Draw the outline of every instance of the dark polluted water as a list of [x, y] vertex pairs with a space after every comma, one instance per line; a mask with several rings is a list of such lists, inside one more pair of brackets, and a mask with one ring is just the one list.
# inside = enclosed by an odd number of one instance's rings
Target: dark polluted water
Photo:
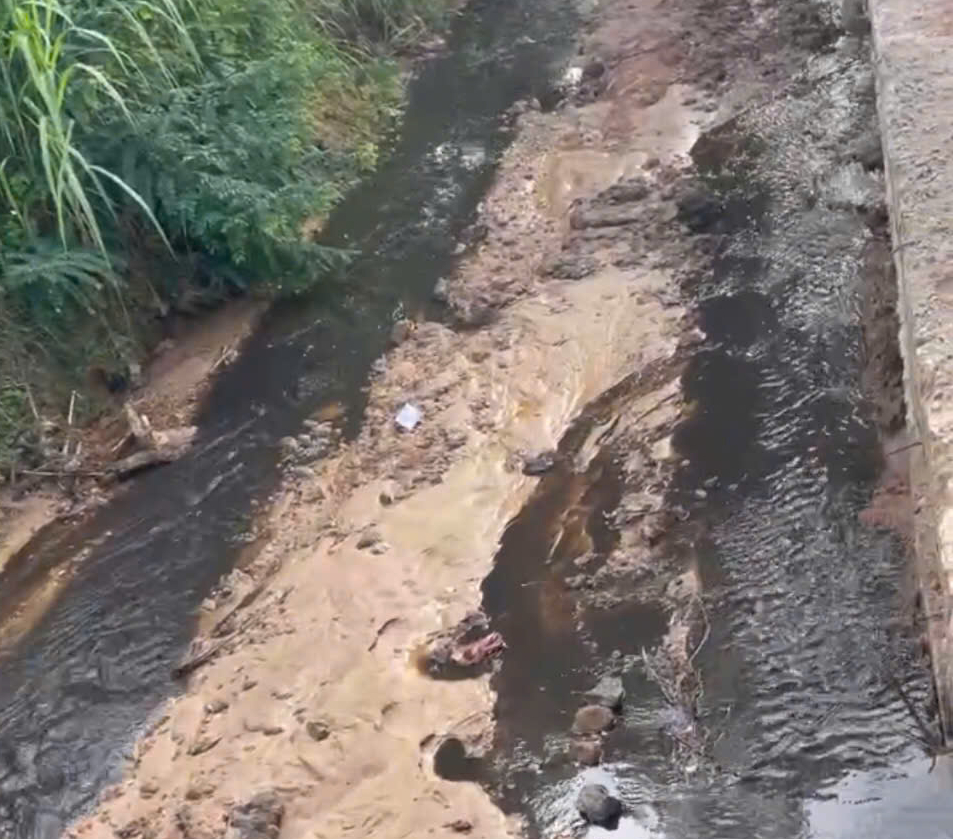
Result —
[[328, 223], [327, 240], [359, 251], [341, 289], [275, 307], [234, 364], [218, 377], [199, 415], [200, 438], [194, 452], [179, 462], [143, 476], [124, 494], [80, 527], [48, 527], [9, 564], [0, 577], [0, 614], [8, 614], [63, 564], [87, 548], [77, 572], [31, 630], [0, 656], [0, 837], [58, 837], [65, 822], [89, 806], [118, 770], [134, 739], [158, 704], [177, 689], [169, 674], [191, 640], [197, 608], [217, 580], [232, 567], [245, 543], [256, 500], [265, 501], [278, 482], [278, 440], [301, 429], [302, 421], [325, 403], [344, 403], [343, 432], [353, 435], [360, 426], [368, 367], [384, 350], [396, 314], [423, 308], [438, 277], [452, 267], [458, 234], [471, 221], [510, 136], [503, 113], [518, 99], [544, 94], [568, 54], [576, 22], [569, 0], [475, 0], [456, 21], [445, 53], [424, 64], [411, 84], [405, 126], [382, 170], [347, 199]]
[[[439, 748], [434, 765], [443, 777], [478, 780], [506, 811], [524, 815], [531, 835], [735, 839], [884, 839], [953, 837], [953, 767], [947, 759], [931, 760], [911, 709], [933, 728], [930, 669], [918, 654], [911, 561], [897, 533], [864, 523], [863, 515], [885, 470], [884, 437], [897, 430], [896, 399], [864, 388], [872, 356], [896, 351], [867, 346], [861, 313], [871, 308], [865, 296], [884, 293], [886, 264], [869, 258], [873, 247], [890, 257], [875, 210], [883, 199], [880, 175], [851, 160], [848, 149], [875, 126], [873, 81], [864, 44], [844, 43], [811, 59], [804, 74], [778, 96], [702, 136], [692, 153], [700, 184], [719, 210], [692, 226], [707, 244], [707, 265], [683, 285], [687, 303], [696, 308], [704, 339], [687, 361], [681, 384], [688, 409], [672, 440], [680, 460], [667, 503], [686, 512], [660, 549], [659, 566], [688, 561], [700, 576], [708, 630], [695, 661], [703, 688], [697, 711], [705, 747], [686, 755], [668, 734], [678, 714], [647, 675], [639, 652], [659, 646], [671, 614], [662, 600], [656, 610], [632, 592], [632, 608], [580, 611], [565, 579], [553, 579], [550, 597], [529, 596], [530, 582], [547, 577], [554, 561], [546, 524], [572, 506], [599, 554], [612, 550], [605, 517], [620, 500], [616, 464], [629, 452], [602, 450], [585, 474], [548, 475], [504, 534], [492, 573], [483, 586], [484, 608], [509, 645], [492, 683], [497, 692], [495, 748], [483, 759], [468, 757], [456, 740]], [[582, 695], [603, 673], [622, 671], [627, 697], [620, 724], [607, 736], [602, 766], [581, 769], [567, 758], [568, 732]], [[624, 802], [626, 813], [614, 830], [584, 826], [575, 811], [576, 794], [586, 782], [603, 783]], [[554, 610], [572, 618], [552, 628]], [[559, 448], [572, 452], [572, 428]]]

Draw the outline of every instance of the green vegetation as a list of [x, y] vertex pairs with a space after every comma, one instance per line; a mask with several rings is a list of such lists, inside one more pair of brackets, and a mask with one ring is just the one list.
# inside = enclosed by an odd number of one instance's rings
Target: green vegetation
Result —
[[309, 234], [345, 191], [376, 163], [378, 143], [399, 114], [401, 89], [390, 53], [420, 37], [438, 21], [449, 0], [0, 0], [0, 465], [10, 461], [24, 431], [44, 413], [64, 414], [70, 390], [82, 388], [90, 367], [123, 371], [155, 339], [156, 317], [244, 289], [290, 294], [310, 286], [345, 256], [317, 244]]

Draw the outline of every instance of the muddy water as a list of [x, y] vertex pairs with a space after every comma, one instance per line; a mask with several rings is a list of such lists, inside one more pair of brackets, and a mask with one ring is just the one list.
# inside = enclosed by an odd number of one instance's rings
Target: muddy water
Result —
[[[859, 521], [885, 469], [884, 434], [897, 429], [887, 406], [898, 397], [864, 389], [872, 348], [865, 346], [861, 313], [884, 285], [865, 256], [879, 230], [870, 211], [883, 199], [878, 175], [850, 161], [850, 147], [874, 125], [873, 85], [864, 44], [842, 43], [835, 51], [816, 56], [783, 94], [703, 136], [692, 153], [710, 211], [682, 216], [707, 252], [706, 268], [685, 281], [683, 293], [697, 309], [705, 340], [689, 357], [682, 382], [688, 412], [673, 436], [680, 463], [667, 501], [683, 518], [657, 552], [657, 577], [688, 566], [700, 576], [707, 628], [695, 662], [703, 688], [687, 749], [671, 736], [692, 721], [649, 680], [640, 652], [660, 645], [672, 609], [660, 598], [653, 609], [636, 584], [623, 608], [595, 609], [558, 567], [546, 531], [572, 507], [603, 559], [614, 543], [605, 518], [621, 495], [614, 465], [629, 452], [605, 448], [585, 473], [547, 477], [503, 537], [493, 573], [484, 585], [484, 605], [509, 648], [492, 684], [498, 692], [496, 746], [484, 759], [469, 758], [453, 740], [437, 752], [436, 769], [447, 777], [477, 779], [508, 811], [524, 815], [533, 835], [613, 835], [600, 828], [583, 826], [575, 813], [575, 797], [583, 782], [602, 782], [623, 800], [627, 810], [614, 835], [629, 837], [777, 837], [953, 837], [953, 769], [943, 758], [933, 767], [910, 707], [932, 728], [929, 667], [918, 655], [909, 557], [898, 534]], [[603, 766], [581, 770], [568, 757], [568, 731], [585, 690], [608, 672], [622, 673], [628, 696], [621, 722], [606, 740]], [[547, 579], [548, 597], [527, 594]], [[560, 449], [573, 448], [571, 430]]]
[[[328, 224], [327, 241], [356, 249], [361, 254], [335, 291], [276, 308], [246, 346], [240, 359], [217, 380], [199, 418], [200, 438], [193, 456], [140, 478], [131, 490], [80, 528], [49, 528], [12, 560], [0, 577], [0, 615], [30, 597], [35, 608], [16, 625], [20, 635], [0, 660], [0, 836], [58, 837], [64, 822], [89, 805], [120, 766], [126, 750], [157, 704], [177, 688], [169, 674], [192, 636], [197, 608], [217, 579], [232, 566], [245, 543], [255, 503], [264, 502], [277, 483], [278, 439], [300, 430], [301, 421], [325, 403], [344, 402], [346, 432], [359, 427], [368, 365], [383, 352], [394, 315], [423, 307], [437, 278], [452, 267], [457, 236], [471, 219], [509, 137], [503, 113], [518, 98], [542, 94], [559, 71], [572, 37], [574, 6], [561, 0], [476, 0], [456, 22], [445, 53], [428, 62], [412, 82], [404, 132], [380, 173], [348, 199]], [[56, 584], [64, 565], [76, 571], [62, 587]]]

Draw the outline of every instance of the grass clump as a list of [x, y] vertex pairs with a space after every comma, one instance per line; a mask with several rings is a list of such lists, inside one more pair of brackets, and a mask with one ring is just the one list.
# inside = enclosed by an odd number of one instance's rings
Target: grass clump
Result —
[[35, 412], [81, 384], [92, 363], [123, 367], [141, 353], [150, 320], [194, 299], [214, 300], [240, 289], [292, 293], [311, 286], [346, 256], [317, 244], [307, 232], [377, 160], [378, 142], [399, 114], [401, 90], [390, 54], [427, 31], [446, 8], [447, 0], [0, 0], [0, 465], [10, 460]]

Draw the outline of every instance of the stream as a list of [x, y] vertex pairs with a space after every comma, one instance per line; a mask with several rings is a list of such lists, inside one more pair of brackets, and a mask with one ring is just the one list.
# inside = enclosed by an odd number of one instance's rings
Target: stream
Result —
[[[893, 307], [896, 293], [883, 223], [874, 212], [884, 197], [876, 165], [867, 170], [849, 151], [876, 126], [873, 79], [864, 42], [847, 42], [817, 54], [785, 91], [702, 135], [691, 152], [705, 200], [683, 216], [686, 226], [706, 243], [704, 266], [681, 283], [704, 337], [690, 352], [681, 381], [687, 412], [673, 434], [679, 460], [666, 503], [683, 513], [657, 553], [658, 566], [640, 585], [647, 589], [673, 565], [692, 568], [700, 579], [706, 629], [692, 641], [701, 691], [696, 714], [672, 703], [652, 678], [641, 651], [659, 649], [674, 611], [663, 598], [645, 599], [638, 583], [621, 606], [601, 608], [566, 574], [559, 580], [564, 600], [576, 597], [575, 632], [552, 635], [535, 586], [578, 557], [591, 569], [591, 559], [541, 538], [550, 523], [586, 513], [588, 534], [603, 564], [617, 541], [607, 524], [622, 495], [617, 467], [632, 451], [608, 444], [583, 473], [547, 475], [506, 531], [483, 589], [483, 607], [509, 647], [491, 682], [497, 693], [495, 742], [489, 754], [473, 757], [452, 737], [435, 754], [436, 771], [447, 779], [479, 781], [505, 811], [525, 817], [530, 836], [806, 839], [886, 839], [953, 836], [953, 765], [942, 756], [934, 764], [914, 714], [935, 731], [929, 666], [919, 652], [911, 553], [897, 532], [863, 521], [879, 482], [894, 468], [883, 452], [902, 425], [902, 401], [894, 379], [870, 385], [870, 368], [894, 376], [896, 321], [887, 347], [871, 345], [863, 312]], [[618, 724], [605, 738], [601, 766], [581, 767], [570, 758], [573, 718], [586, 692], [605, 674], [621, 674], [627, 696]], [[612, 829], [584, 825], [575, 808], [580, 788], [600, 783], [623, 802], [623, 817]], [[559, 451], [570, 461], [587, 428], [607, 422], [596, 399], [564, 436]], [[570, 481], [583, 482], [586, 490], [560, 491]]]
[[[673, 435], [679, 461], [666, 503], [685, 512], [660, 549], [698, 572], [709, 630], [694, 662], [704, 688], [697, 711], [704, 742], [695, 755], [678, 754], [669, 735], [674, 709], [644, 671], [640, 653], [657, 647], [668, 628], [669, 608], [634, 596], [620, 607], [583, 609], [576, 634], [555, 644], [542, 632], [527, 585], [553, 557], [537, 537], [541, 526], [581, 496], [594, 552], [608, 554], [618, 539], [609, 523], [624, 491], [616, 464], [629, 453], [607, 444], [578, 476], [561, 467], [545, 477], [505, 532], [483, 592], [484, 610], [509, 647], [491, 681], [497, 694], [495, 746], [481, 759], [441, 748], [434, 766], [446, 779], [479, 781], [505, 811], [525, 817], [530, 834], [731, 839], [880, 839], [953, 837], [953, 766], [942, 757], [933, 764], [903, 696], [928, 720], [932, 689], [928, 664], [918, 655], [910, 556], [898, 534], [860, 521], [885, 472], [883, 410], [865, 382], [864, 296], [876, 279], [867, 258], [877, 229], [860, 209], [883, 200], [878, 176], [844, 159], [844, 149], [874, 124], [873, 88], [864, 45], [857, 43], [822, 52], [785, 92], [704, 135], [692, 153], [702, 186], [718, 205], [716, 217], [692, 228], [711, 245], [704, 269], [683, 280], [682, 295], [697, 312], [704, 339], [690, 351], [681, 383], [689, 409]], [[180, 688], [169, 675], [191, 640], [200, 603], [246, 547], [250, 521], [279, 483], [279, 442], [325, 404], [342, 403], [341, 431], [350, 438], [360, 429], [368, 370], [385, 349], [394, 318], [427, 310], [434, 283], [453, 268], [458, 238], [472, 220], [512, 134], [503, 113], [518, 99], [544, 96], [569, 57], [578, 20], [570, 0], [475, 0], [456, 21], [445, 52], [425, 63], [412, 81], [403, 133], [380, 171], [345, 200], [329, 222], [325, 240], [360, 252], [341, 286], [276, 306], [215, 382], [197, 418], [200, 432], [193, 454], [146, 475], [82, 525], [46, 527], [0, 574], [0, 611], [7, 612], [80, 553], [77, 570], [27, 633], [0, 657], [0, 837], [53, 839], [118, 776], [138, 734], [161, 703]], [[565, 759], [566, 737], [581, 695], [604, 673], [621, 673], [628, 693], [620, 723], [609, 736], [602, 766], [581, 769]], [[627, 808], [615, 831], [580, 825], [574, 802], [582, 783], [603, 782]], [[570, 455], [595, 419], [591, 406], [564, 436], [560, 449]], [[610, 409], [624, 413], [630, 395], [622, 388]]]
[[302, 422], [324, 404], [343, 402], [342, 432], [350, 436], [360, 428], [369, 365], [384, 352], [394, 317], [423, 309], [438, 278], [453, 268], [458, 235], [472, 219], [512, 133], [504, 112], [517, 100], [545, 94], [568, 56], [575, 29], [575, 7], [566, 0], [476, 0], [457, 18], [443, 53], [423, 64], [411, 83], [402, 134], [380, 171], [343, 201], [328, 223], [325, 240], [360, 252], [340, 287], [275, 306], [235, 362], [218, 376], [196, 420], [201, 433], [192, 453], [176, 463], [141, 476], [130, 489], [80, 526], [50, 525], [11, 560], [0, 576], [0, 613], [5, 613], [43, 587], [43, 581], [81, 554], [77, 571], [27, 634], [0, 658], [0, 837], [54, 838], [118, 775], [136, 737], [158, 705], [180, 687], [169, 676], [191, 640], [200, 603], [241, 554], [257, 504], [278, 488], [279, 439], [302, 430]]

